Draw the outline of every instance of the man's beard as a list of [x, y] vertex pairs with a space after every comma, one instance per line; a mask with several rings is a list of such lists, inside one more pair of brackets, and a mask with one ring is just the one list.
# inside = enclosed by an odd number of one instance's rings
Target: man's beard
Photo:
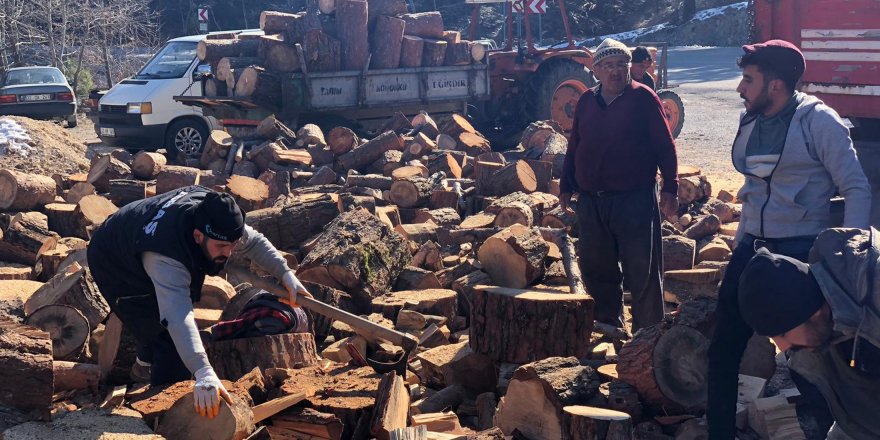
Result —
[[[750, 101], [751, 103], [751, 108], [747, 110], [749, 114], [761, 114], [768, 108], [773, 104], [769, 96], [768, 89], [766, 85], [762, 89], [761, 93], [756, 97], [754, 101]], [[740, 97], [745, 100], [748, 100], [745, 96], [741, 94]]]
[[204, 240], [200, 245], [200, 247], [208, 263], [207, 267], [204, 268], [207, 275], [215, 276], [221, 272], [224, 268], [227, 261], [227, 258], [223, 256], [211, 259], [212, 258], [207, 248], [207, 240]]

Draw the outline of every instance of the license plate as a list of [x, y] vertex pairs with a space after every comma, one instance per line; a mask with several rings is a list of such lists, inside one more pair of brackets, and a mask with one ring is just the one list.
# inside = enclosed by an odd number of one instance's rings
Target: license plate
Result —
[[115, 128], [101, 127], [100, 130], [100, 135], [104, 136], [113, 137], [115, 136]]
[[46, 101], [51, 100], [51, 94], [34, 94], [32, 95], [24, 95], [21, 97], [22, 101]]

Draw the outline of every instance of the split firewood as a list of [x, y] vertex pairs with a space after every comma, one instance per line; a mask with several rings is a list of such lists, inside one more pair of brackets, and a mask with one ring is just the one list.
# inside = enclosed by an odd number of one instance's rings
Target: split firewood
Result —
[[305, 147], [309, 145], [316, 145], [322, 147], [326, 147], [327, 145], [323, 132], [320, 127], [314, 124], [304, 124], [298, 131], [296, 145], [299, 147]]
[[[35, 277], [35, 268], [29, 265], [25, 265], [21, 264], [0, 262], [0, 280], [4, 281], [13, 280], [33, 280]], [[62, 253], [70, 250], [65, 249], [63, 250], [50, 250], [39, 256], [39, 264], [43, 265], [43, 273], [56, 267], [49, 265], [60, 263], [60, 259], [66, 258], [66, 253]]]
[[[365, 209], [372, 214], [376, 213], [376, 196], [360, 196], [347, 193], [339, 194], [339, 199], [338, 203], [340, 212], [350, 211], [360, 209]], [[368, 188], [363, 189], [370, 191], [375, 191], [375, 190]], [[359, 189], [359, 187], [352, 187], [351, 190]]]
[[688, 205], [695, 201], [701, 200], [712, 195], [711, 185], [705, 176], [692, 176], [690, 177], [684, 177], [679, 179], [678, 196], [680, 205]]
[[[233, 138], [226, 132], [219, 130], [213, 130], [209, 135], [202, 153], [199, 159], [199, 163], [202, 167], [206, 167], [215, 160], [220, 159], [225, 159], [233, 145]], [[147, 176], [138, 175], [138, 170], [135, 170], [135, 175], [140, 178], [154, 178], [157, 173], [162, 169], [160, 168], [153, 173]], [[135, 167], [137, 166], [137, 162], [135, 162]]]
[[109, 189], [109, 183], [111, 179], [122, 179], [129, 178], [132, 173], [130, 167], [124, 163], [108, 155], [101, 157], [91, 165], [88, 175], [87, 182], [92, 184], [99, 193], [106, 193]]
[[394, 287], [395, 291], [417, 290], [430, 289], [440, 289], [441, 285], [437, 277], [434, 272], [417, 267], [407, 266], [402, 271], [395, 282]]
[[539, 232], [520, 225], [513, 225], [487, 239], [479, 249], [478, 257], [484, 268], [499, 286], [515, 288], [523, 288], [531, 284], [542, 276], [544, 268], [543, 260], [549, 251], [549, 247]]
[[53, 397], [53, 364], [51, 339], [47, 332], [0, 317], [0, 367], [4, 375], [4, 380], [0, 382], [0, 404], [27, 411], [35, 411], [42, 416], [48, 416]]
[[342, 440], [343, 426], [339, 419], [332, 414], [321, 412], [311, 408], [304, 408], [296, 407], [287, 410], [279, 414], [272, 417], [272, 428], [277, 429], [289, 430], [296, 433], [295, 436], [313, 436], [318, 439]]
[[475, 353], [469, 346], [467, 342], [456, 343], [430, 349], [421, 353], [417, 357], [421, 363], [420, 377], [423, 383], [434, 388], [443, 388], [453, 385], [460, 385], [469, 391], [477, 393], [481, 392], [494, 391], [498, 380], [494, 361], [486, 355]]
[[413, 117], [412, 122], [413, 127], [421, 133], [425, 134], [428, 138], [436, 138], [440, 133], [438, 125], [434, 120], [427, 112], [422, 111]]
[[97, 193], [95, 187], [91, 184], [87, 182], [78, 182], [73, 184], [70, 189], [66, 191], [63, 197], [66, 202], [69, 203], [74, 204], [78, 203], [81, 198], [87, 195], [93, 195]]
[[458, 179], [462, 177], [462, 168], [452, 154], [446, 153], [434, 156], [428, 161], [428, 169], [431, 175], [442, 171], [448, 177]]
[[491, 146], [488, 140], [478, 134], [471, 132], [463, 132], [453, 138], [457, 140], [458, 147], [469, 155], [476, 156], [491, 151]]
[[575, 357], [551, 357], [546, 359], [524, 365], [515, 371], [505, 394], [500, 401], [495, 418], [497, 426], [507, 434], [517, 430], [528, 438], [567, 438], [570, 428], [570, 417], [563, 411], [567, 402], [587, 401], [599, 388], [599, 379], [590, 367], [580, 365]]
[[235, 394], [245, 394], [249, 395], [254, 404], [258, 405], [266, 402], [268, 392], [265, 378], [263, 374], [263, 370], [256, 366], [255, 368], [234, 382], [233, 386]]
[[214, 73], [216, 78], [221, 81], [225, 81], [234, 70], [262, 64], [261, 63], [262, 59], [259, 57], [224, 57], [219, 60], [217, 67]]
[[297, 393], [280, 397], [255, 406], [252, 409], [254, 423], [258, 423], [304, 400], [308, 394], [305, 393]]
[[404, 180], [398, 180], [393, 183], [390, 189], [391, 194], [391, 202], [403, 208], [411, 208], [426, 205], [430, 199], [434, 185], [432, 180], [422, 177], [417, 176], [408, 178]]
[[89, 329], [93, 329], [105, 319], [110, 312], [110, 308], [106, 301], [100, 293], [88, 269], [81, 267], [79, 263], [74, 262], [63, 271], [57, 274], [33, 294], [25, 304], [25, 314], [30, 315], [35, 313], [37, 309], [47, 305], [67, 305], [75, 308], [88, 320]]
[[55, 360], [53, 364], [54, 388], [55, 392], [67, 390], [96, 390], [102, 377], [100, 367], [94, 364], [61, 361]]
[[444, 270], [440, 247], [434, 241], [428, 241], [421, 245], [410, 263], [412, 266], [425, 268], [433, 272]]
[[434, 288], [436, 289], [411, 290], [391, 292], [383, 296], [373, 299], [372, 304], [372, 311], [381, 313], [390, 319], [395, 319], [401, 310], [406, 309], [424, 314], [441, 316], [450, 321], [457, 315], [457, 293], [452, 290]]
[[721, 226], [720, 220], [716, 215], [711, 214], [699, 218], [686, 230], [684, 231], [683, 235], [688, 238], [695, 240], [699, 240], [703, 238], [714, 234], [718, 232]]
[[380, 440], [389, 440], [390, 432], [395, 429], [406, 427], [409, 413], [410, 397], [403, 378], [394, 372], [390, 372], [383, 375], [378, 387], [375, 406], [370, 423], [370, 433]]
[[44, 214], [35, 213], [19, 213], [13, 216], [1, 237], [0, 244], [0, 254], [5, 262], [18, 263], [32, 266], [37, 263], [40, 254], [56, 247], [59, 238], [58, 234], [48, 229], [48, 219]]
[[[590, 349], [582, 341], [589, 340], [593, 327], [593, 299], [585, 294], [567, 294], [549, 293], [500, 287], [479, 286], [473, 290], [471, 298], [471, 321], [469, 344], [476, 352], [485, 354], [499, 362], [523, 363], [551, 356], [567, 356], [586, 357]], [[554, 316], [552, 323], [547, 323], [545, 316]], [[507, 316], [517, 316], [517, 320], [510, 321]]]

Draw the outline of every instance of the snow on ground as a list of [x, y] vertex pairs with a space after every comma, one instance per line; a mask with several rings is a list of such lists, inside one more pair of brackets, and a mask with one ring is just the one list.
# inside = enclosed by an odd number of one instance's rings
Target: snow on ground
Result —
[[27, 131], [27, 130], [14, 120], [6, 118], [0, 118], [0, 155], [16, 154], [27, 158], [35, 149], [27, 143], [32, 140]]

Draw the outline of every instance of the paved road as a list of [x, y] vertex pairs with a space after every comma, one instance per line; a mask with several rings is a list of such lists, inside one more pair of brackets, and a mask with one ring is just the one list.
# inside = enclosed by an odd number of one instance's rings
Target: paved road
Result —
[[698, 166], [708, 175], [715, 188], [737, 190], [743, 181], [733, 168], [730, 158], [730, 148], [737, 129], [739, 115], [743, 109], [742, 102], [735, 90], [740, 78], [740, 70], [736, 65], [736, 58], [743, 52], [738, 48], [694, 47], [671, 47], [668, 57], [669, 71], [669, 83], [685, 104], [685, 124], [677, 141], [680, 163]]

